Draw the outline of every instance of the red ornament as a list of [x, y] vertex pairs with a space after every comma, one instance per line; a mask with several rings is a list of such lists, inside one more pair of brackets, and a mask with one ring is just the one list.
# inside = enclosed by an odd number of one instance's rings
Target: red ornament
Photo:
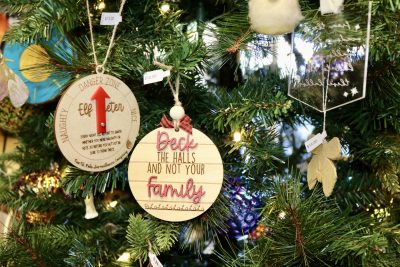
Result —
[[105, 105], [106, 101], [106, 98], [110, 98], [110, 97], [102, 87], [100, 86], [95, 92], [91, 98], [91, 100], [95, 100], [96, 102], [96, 109], [97, 129], [97, 133], [99, 134], [103, 134], [107, 132], [106, 121], [106, 109]]

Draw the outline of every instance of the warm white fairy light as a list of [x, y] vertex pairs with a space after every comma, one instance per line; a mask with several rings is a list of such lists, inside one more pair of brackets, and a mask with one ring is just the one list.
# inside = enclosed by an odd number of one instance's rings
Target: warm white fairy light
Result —
[[128, 252], [124, 252], [117, 260], [118, 262], [122, 262], [129, 263], [130, 261], [130, 254]]
[[385, 218], [389, 217], [391, 215], [389, 209], [387, 208], [378, 208], [380, 209], [375, 209], [373, 210], [373, 214], [371, 214], [371, 217], [374, 218], [374, 217], [378, 219], [382, 219], [380, 221]]
[[234, 143], [235, 142], [240, 142], [242, 137], [240, 132], [238, 131], [236, 131], [233, 136]]
[[104, 2], [100, 2], [97, 7], [97, 9], [102, 10], [106, 7], [105, 3]]
[[170, 9], [170, 5], [167, 3], [165, 3], [161, 5], [160, 10], [162, 13], [167, 13]]
[[114, 200], [116, 201], [113, 201], [109, 203], [109, 207], [114, 208], [117, 206], [118, 202], [119, 201]]

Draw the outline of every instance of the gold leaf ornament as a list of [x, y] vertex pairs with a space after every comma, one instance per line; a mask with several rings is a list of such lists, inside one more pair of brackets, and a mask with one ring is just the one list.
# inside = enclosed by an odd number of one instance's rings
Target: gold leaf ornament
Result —
[[341, 156], [341, 145], [339, 140], [336, 136], [328, 142], [325, 142], [316, 148], [312, 152], [313, 156], [308, 166], [307, 171], [307, 178], [309, 189], [313, 189], [317, 181], [322, 183], [324, 193], [327, 197], [331, 195], [337, 179], [337, 175], [336, 168], [332, 160], [338, 160]]

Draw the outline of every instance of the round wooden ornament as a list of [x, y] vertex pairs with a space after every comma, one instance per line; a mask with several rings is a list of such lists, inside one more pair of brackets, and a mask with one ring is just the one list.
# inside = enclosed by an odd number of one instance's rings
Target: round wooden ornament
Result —
[[220, 192], [223, 180], [223, 163], [217, 147], [205, 134], [196, 129], [192, 129], [192, 134], [181, 129], [177, 131], [172, 128], [165, 128], [161, 127], [146, 135], [138, 144], [131, 156], [128, 173], [130, 188], [135, 198], [142, 208], [152, 215], [162, 220], [176, 222], [193, 219], [206, 211], [214, 203]]
[[71, 85], [59, 101], [55, 115], [55, 133], [57, 142], [61, 151], [68, 161], [80, 169], [95, 172], [99, 172], [112, 168], [125, 159], [132, 148], [139, 130], [140, 118], [139, 108], [135, 97], [129, 87], [120, 80], [115, 77], [104, 74], [93, 74], [80, 79]]

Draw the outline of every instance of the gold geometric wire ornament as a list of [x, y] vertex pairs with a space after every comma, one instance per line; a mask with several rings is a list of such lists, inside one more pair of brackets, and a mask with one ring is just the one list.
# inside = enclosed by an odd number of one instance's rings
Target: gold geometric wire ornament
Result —
[[298, 31], [292, 34], [292, 48], [288, 95], [302, 103], [320, 112], [326, 112], [349, 104], [362, 99], [366, 96], [367, 77], [372, 1], [347, 5], [342, 13], [337, 14], [333, 13], [321, 15], [317, 10], [314, 19], [299, 24]]

